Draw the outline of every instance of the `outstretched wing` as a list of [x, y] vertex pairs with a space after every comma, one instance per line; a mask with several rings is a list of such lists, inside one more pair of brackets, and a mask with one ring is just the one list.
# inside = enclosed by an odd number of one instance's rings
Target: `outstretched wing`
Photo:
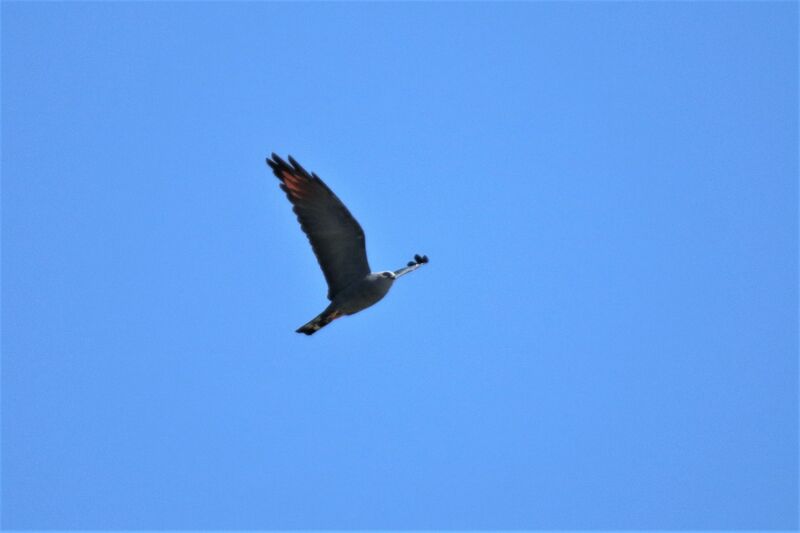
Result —
[[289, 155], [289, 165], [274, 153], [266, 161], [281, 182], [281, 188], [286, 194], [291, 203], [302, 229], [307, 236], [328, 284], [328, 299], [332, 300], [341, 290], [370, 273], [366, 253], [364, 232], [358, 223], [339, 199], [316, 174], [310, 174]]

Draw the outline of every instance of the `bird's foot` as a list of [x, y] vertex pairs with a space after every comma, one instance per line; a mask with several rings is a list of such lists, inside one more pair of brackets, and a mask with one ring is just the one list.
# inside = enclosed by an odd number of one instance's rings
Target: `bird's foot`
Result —
[[409, 261], [406, 266], [394, 272], [396, 277], [396, 278], [406, 274], [418, 268], [422, 265], [428, 263], [428, 257], [424, 255], [415, 254], [413, 261]]

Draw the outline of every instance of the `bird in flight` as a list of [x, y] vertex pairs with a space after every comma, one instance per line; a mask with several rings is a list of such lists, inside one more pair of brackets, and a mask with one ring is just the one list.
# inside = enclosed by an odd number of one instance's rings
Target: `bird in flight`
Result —
[[395, 271], [372, 272], [367, 260], [364, 231], [342, 202], [315, 173], [310, 174], [289, 155], [287, 163], [274, 153], [266, 162], [281, 182], [280, 186], [291, 203], [302, 229], [308, 238], [328, 285], [328, 299], [332, 302], [320, 314], [295, 331], [311, 335], [334, 320], [345, 315], [352, 315], [376, 303], [386, 295], [396, 279], [418, 268], [429, 261], [427, 256], [417, 254], [405, 267]]

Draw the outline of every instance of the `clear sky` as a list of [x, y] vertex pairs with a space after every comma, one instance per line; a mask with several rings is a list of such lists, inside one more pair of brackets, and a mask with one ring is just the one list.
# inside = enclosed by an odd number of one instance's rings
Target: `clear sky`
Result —
[[[458, 3], [2, 3], [2, 525], [7, 528], [230, 528], [493, 528], [785, 528], [798, 526], [798, 128], [798, 6], [795, 2]], [[308, 338], [293, 331], [327, 305], [325, 284], [308, 244], [263, 158], [272, 152], [291, 154], [326, 181], [364, 226], [372, 270], [399, 269], [415, 252], [429, 255], [430, 264], [399, 281], [385, 300]]]

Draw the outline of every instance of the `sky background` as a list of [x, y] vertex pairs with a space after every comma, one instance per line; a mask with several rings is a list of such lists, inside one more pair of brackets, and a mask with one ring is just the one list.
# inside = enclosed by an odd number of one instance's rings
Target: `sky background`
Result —
[[[790, 529], [798, 526], [798, 80], [798, 4], [791, 2], [409, 4], [164, 3], [2, 3], [2, 526], [17, 529], [541, 528]], [[263, 158], [272, 152], [291, 154], [330, 185], [365, 228], [372, 270], [399, 269], [415, 252], [429, 255], [430, 264], [398, 282], [385, 300], [308, 338], [293, 331], [324, 308], [326, 287], [310, 248]]]

